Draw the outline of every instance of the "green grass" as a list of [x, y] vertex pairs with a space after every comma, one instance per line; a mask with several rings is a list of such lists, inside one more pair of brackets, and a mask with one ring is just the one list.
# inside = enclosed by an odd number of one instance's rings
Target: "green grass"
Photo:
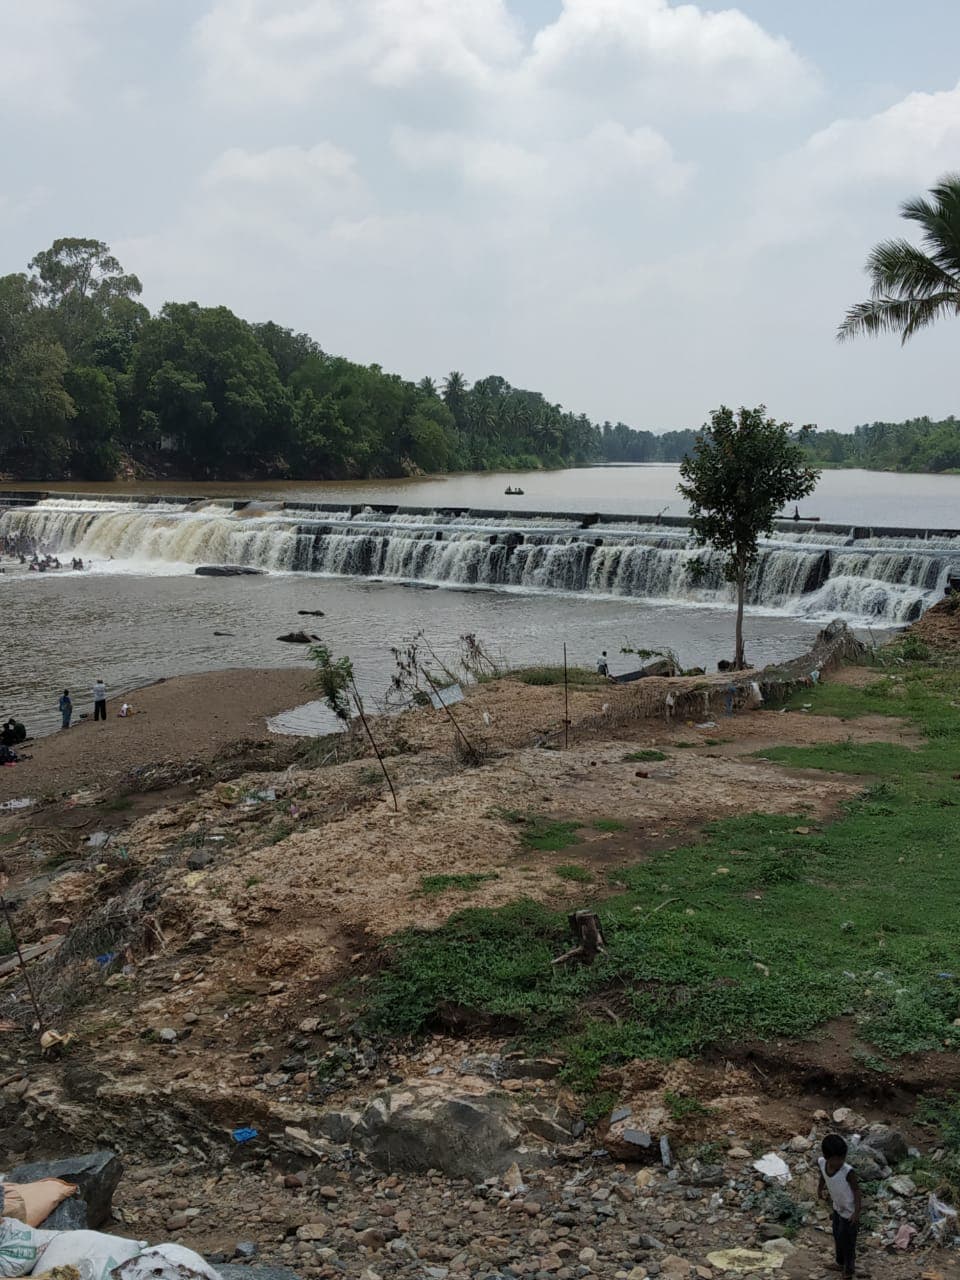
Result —
[[623, 762], [628, 763], [632, 763], [664, 761], [669, 758], [667, 754], [661, 751], [654, 749], [643, 749], [623, 756]]
[[[511, 670], [492, 678], [509, 678], [532, 686], [564, 686], [564, 667], [544, 665]], [[607, 679], [594, 671], [582, 668], [567, 667], [567, 681], [570, 688], [594, 687], [607, 684]]]
[[613, 819], [597, 819], [593, 821], [592, 825], [595, 830], [605, 833], [615, 833], [627, 830], [627, 824], [619, 820]]
[[[805, 1036], [832, 1017], [849, 1016], [866, 1051], [886, 1059], [912, 1051], [960, 1048], [960, 1029], [952, 1025], [960, 1007], [960, 956], [957, 949], [955, 904], [960, 896], [960, 780], [960, 700], [956, 670], [908, 669], [893, 692], [825, 685], [806, 695], [816, 713], [842, 702], [849, 715], [863, 714], [881, 700], [920, 728], [929, 740], [919, 746], [843, 743], [765, 752], [792, 765], [872, 775], [837, 820], [805, 836], [794, 829], [810, 820], [801, 815], [746, 815], [707, 827], [703, 839], [617, 872], [626, 889], [599, 903], [609, 953], [589, 967], [550, 964], [570, 943], [566, 916], [529, 901], [459, 913], [438, 931], [407, 931], [390, 942], [391, 962], [379, 976], [370, 1013], [371, 1022], [391, 1032], [416, 1032], [435, 1025], [439, 1008], [454, 1008], [522, 1029], [532, 1042], [564, 1050], [572, 1083], [588, 1086], [608, 1063], [636, 1057], [679, 1057], [731, 1039]], [[575, 838], [576, 826], [526, 817], [534, 839]], [[619, 1021], [589, 1015], [592, 1001], [613, 1009]]]
[[581, 883], [588, 883], [592, 881], [592, 873], [586, 868], [577, 864], [563, 864], [553, 868], [554, 873], [563, 879], [574, 882]]
[[494, 873], [467, 873], [463, 874], [440, 874], [421, 877], [420, 886], [421, 893], [428, 896], [438, 895], [453, 890], [468, 892], [478, 888], [481, 884], [498, 879], [498, 875]]
[[693, 1116], [704, 1116], [709, 1114], [708, 1108], [701, 1103], [698, 1099], [667, 1090], [664, 1094], [664, 1100], [671, 1117], [677, 1122]]
[[12, 937], [7, 926], [0, 925], [0, 956], [8, 955], [13, 953], [15, 949]]
[[541, 851], [556, 852], [582, 842], [579, 833], [583, 824], [574, 821], [556, 820], [543, 815], [511, 811], [503, 814], [504, 817], [520, 826], [519, 838], [523, 848]]

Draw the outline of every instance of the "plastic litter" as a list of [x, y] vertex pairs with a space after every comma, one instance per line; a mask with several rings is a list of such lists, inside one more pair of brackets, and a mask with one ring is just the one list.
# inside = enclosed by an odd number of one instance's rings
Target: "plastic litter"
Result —
[[113, 1273], [113, 1280], [220, 1280], [219, 1274], [198, 1254], [182, 1245], [171, 1243], [166, 1243], [144, 1249], [131, 1259], [121, 1264]]
[[0, 1277], [20, 1277], [30, 1273], [43, 1253], [47, 1244], [56, 1236], [56, 1232], [39, 1230], [13, 1218], [0, 1218]]
[[108, 1280], [113, 1269], [136, 1255], [146, 1246], [146, 1242], [127, 1239], [89, 1230], [41, 1233], [53, 1238], [42, 1252], [39, 1266], [44, 1271], [50, 1271], [60, 1267], [73, 1267], [78, 1271], [82, 1280]]
[[770, 1152], [753, 1162], [752, 1167], [767, 1180], [784, 1186], [793, 1179], [788, 1165], [781, 1157], [774, 1152]]
[[717, 721], [709, 720], [695, 725], [695, 729], [702, 730], [713, 729], [717, 727]]
[[255, 1128], [247, 1127], [238, 1127], [232, 1131], [232, 1136], [235, 1142], [239, 1144], [243, 1144], [252, 1140], [258, 1136], [258, 1132]]
[[938, 1241], [942, 1240], [945, 1229], [952, 1219], [952, 1225], [956, 1226], [957, 1210], [943, 1202], [931, 1192], [928, 1202], [928, 1215], [932, 1232]]
[[111, 838], [110, 833], [105, 831], [97, 831], [90, 834], [87, 838], [87, 847], [97, 849], [105, 847], [109, 842]]
[[754, 1272], [782, 1268], [785, 1259], [783, 1254], [778, 1252], [767, 1253], [757, 1250], [750, 1250], [742, 1248], [730, 1248], [712, 1252], [707, 1255], [707, 1262], [715, 1269], [743, 1274]]
[[19, 798], [0, 803], [0, 812], [10, 812], [24, 809], [34, 804], [33, 798]]

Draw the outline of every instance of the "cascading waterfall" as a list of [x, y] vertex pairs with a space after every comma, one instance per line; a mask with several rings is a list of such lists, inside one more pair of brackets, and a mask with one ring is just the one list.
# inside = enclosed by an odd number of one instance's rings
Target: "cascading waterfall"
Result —
[[[72, 499], [48, 499], [0, 514], [0, 536], [28, 548], [98, 563], [112, 559], [133, 571], [215, 563], [239, 564], [274, 571], [389, 579], [445, 585], [616, 596], [656, 601], [725, 605], [733, 599], [720, 554], [694, 545], [687, 527], [626, 518], [492, 513], [251, 504], [235, 510], [227, 503], [124, 502]], [[856, 530], [789, 530], [765, 541], [748, 585], [747, 603], [760, 609], [807, 615], [841, 615], [887, 625], [911, 621], [942, 593], [947, 576], [960, 566], [960, 539], [947, 535], [857, 536]]]

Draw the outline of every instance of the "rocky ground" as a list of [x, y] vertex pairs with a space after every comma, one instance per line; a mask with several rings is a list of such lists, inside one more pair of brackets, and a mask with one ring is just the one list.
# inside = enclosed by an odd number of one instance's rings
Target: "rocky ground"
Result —
[[[757, 757], [775, 743], [918, 741], [914, 729], [888, 717], [837, 718], [746, 710], [718, 719], [645, 717], [653, 687], [577, 689], [571, 701], [572, 745], [558, 751], [563, 709], [557, 689], [499, 681], [476, 688], [456, 714], [484, 763], [465, 768], [443, 713], [425, 709], [379, 724], [399, 808], [359, 738], [326, 763], [286, 757], [266, 772], [210, 771], [130, 796], [103, 786], [0, 819], [0, 856], [47, 1027], [56, 1031], [38, 1056], [29, 995], [14, 964], [0, 955], [0, 1166], [109, 1144], [128, 1166], [114, 1199], [114, 1232], [147, 1239], [175, 1238], [215, 1258], [286, 1262], [302, 1275], [455, 1277], [721, 1277], [733, 1262], [716, 1251], [742, 1247], [759, 1253], [748, 1265], [798, 1278], [819, 1276], [831, 1242], [812, 1173], [818, 1140], [829, 1127], [870, 1138], [870, 1126], [896, 1120], [905, 1142], [876, 1130], [860, 1156], [872, 1191], [863, 1241], [871, 1275], [948, 1275], [958, 1267], [927, 1230], [927, 1192], [911, 1179], [910, 1145], [937, 1162], [927, 1134], [909, 1129], [910, 1098], [857, 1089], [842, 1028], [828, 1028], [819, 1046], [730, 1045], [708, 1063], [635, 1063], [600, 1080], [613, 1109], [569, 1093], [556, 1060], [522, 1057], [516, 1046], [475, 1025], [419, 1044], [374, 1042], [355, 1021], [365, 988], [382, 962], [381, 940], [406, 925], [437, 925], [463, 906], [496, 905], [524, 897], [571, 910], [582, 903], [583, 885], [560, 871], [574, 858], [591, 880], [685, 842], [710, 819], [754, 811], [803, 814], [812, 827], [829, 819], [861, 785], [849, 776], [785, 768]], [[528, 847], [520, 836], [529, 813], [581, 830], [576, 850]], [[948, 1055], [913, 1064], [914, 1089], [960, 1076], [957, 1062]], [[753, 1161], [774, 1150], [788, 1163], [788, 1183], [756, 1171]], [[487, 878], [429, 893], [424, 883], [448, 876]], [[909, 1253], [891, 1251], [895, 1231], [916, 1226]]]

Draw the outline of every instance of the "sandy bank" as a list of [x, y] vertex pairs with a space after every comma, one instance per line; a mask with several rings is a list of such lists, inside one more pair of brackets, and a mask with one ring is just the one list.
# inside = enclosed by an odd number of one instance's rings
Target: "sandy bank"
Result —
[[[13, 798], [68, 794], [81, 788], [109, 784], [136, 768], [171, 759], [208, 760], [227, 744], [240, 740], [266, 740], [271, 738], [265, 719], [312, 697], [305, 687], [311, 673], [308, 667], [291, 668], [234, 669], [175, 677], [108, 701], [108, 720], [96, 723], [91, 719], [75, 721], [72, 727], [26, 745], [25, 753], [32, 758], [0, 770], [0, 802]], [[117, 713], [124, 699], [131, 703], [136, 714], [122, 719]]]

